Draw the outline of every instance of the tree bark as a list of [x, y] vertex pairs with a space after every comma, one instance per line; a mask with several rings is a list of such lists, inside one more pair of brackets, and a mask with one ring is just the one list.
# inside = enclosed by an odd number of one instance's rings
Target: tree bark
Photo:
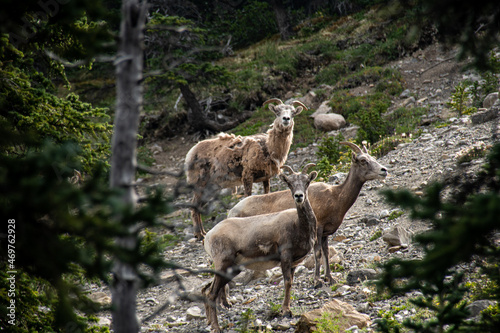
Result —
[[282, 0], [271, 0], [270, 2], [273, 8], [280, 33], [282, 40], [287, 40], [291, 38], [294, 34], [291, 23], [290, 17], [284, 4]]
[[[126, 204], [136, 206], [137, 197], [132, 185], [135, 178], [136, 166], [136, 152], [140, 110], [142, 106], [142, 89], [141, 85], [143, 68], [143, 31], [145, 26], [146, 10], [146, 1], [136, 0], [124, 0], [122, 6], [122, 18], [118, 56], [116, 61], [117, 91], [117, 106], [114, 123], [114, 131], [112, 139], [112, 148], [110, 182], [111, 188], [121, 188], [124, 192], [122, 200]], [[113, 328], [115, 333], [139, 332], [139, 325], [136, 313], [136, 297], [138, 285], [138, 277], [132, 265], [115, 259], [113, 270], [114, 280], [111, 287], [113, 308], [112, 312]], [[123, 237], [116, 240], [117, 244], [128, 249], [134, 249], [137, 241], [134, 237]]]
[[228, 130], [233, 128], [247, 119], [251, 116], [251, 112], [245, 112], [240, 115], [233, 120], [221, 124], [215, 121], [208, 119], [199, 102], [195, 95], [192, 91], [187, 84], [179, 84], [179, 87], [184, 98], [188, 106], [188, 122], [191, 128], [196, 131], [200, 131], [208, 129], [215, 132], [219, 132]]

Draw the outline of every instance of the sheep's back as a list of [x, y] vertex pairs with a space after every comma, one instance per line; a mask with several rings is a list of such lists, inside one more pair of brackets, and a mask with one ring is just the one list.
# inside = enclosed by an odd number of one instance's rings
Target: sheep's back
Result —
[[242, 177], [244, 170], [253, 174], [255, 183], [266, 180], [279, 173], [279, 168], [274, 162], [267, 149], [266, 144], [267, 134], [263, 133], [244, 137], [222, 133], [216, 138], [202, 141], [195, 145], [186, 155], [185, 168], [188, 183], [203, 186], [209, 183], [214, 183], [224, 188], [242, 184]]
[[[234, 259], [236, 264], [241, 264], [252, 260], [258, 258], [275, 255], [279, 254], [279, 245], [280, 239], [286, 231], [292, 229], [297, 222], [298, 216], [295, 208], [290, 210], [265, 215], [242, 218], [229, 218], [220, 222], [211, 229], [205, 236], [204, 245], [206, 251], [213, 259], [232, 256], [232, 254], [237, 253], [237, 255]], [[272, 260], [259, 262], [253, 264], [247, 267], [256, 270], [267, 270], [279, 264], [279, 259], [273, 258]]]
[[[266, 194], [256, 195], [244, 198], [231, 209], [228, 213], [228, 217], [245, 217], [272, 213], [281, 211], [295, 207], [295, 204], [289, 189]], [[308, 196], [309, 200], [318, 220], [325, 215], [330, 215], [333, 210], [329, 207], [324, 207], [324, 204], [331, 195], [329, 192], [331, 186], [322, 182], [313, 182], [308, 189]]]

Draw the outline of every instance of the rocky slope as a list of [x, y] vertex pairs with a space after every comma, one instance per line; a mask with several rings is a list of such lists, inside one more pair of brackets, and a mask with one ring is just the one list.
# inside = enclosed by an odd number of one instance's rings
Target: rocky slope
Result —
[[[283, 285], [279, 268], [268, 272], [263, 276], [254, 279], [248, 274], [241, 274], [230, 287], [230, 300], [233, 304], [232, 309], [219, 311], [219, 322], [228, 332], [241, 331], [249, 327], [256, 330], [293, 332], [301, 313], [319, 308], [334, 298], [349, 303], [360, 312], [368, 315], [372, 321], [376, 319], [380, 310], [388, 310], [407, 301], [404, 297], [380, 300], [376, 297], [374, 288], [358, 281], [356, 277], [372, 272], [378, 263], [394, 257], [418, 258], [422, 253], [406, 238], [429, 227], [425, 222], [411, 221], [406, 214], [390, 214], [398, 209], [387, 204], [379, 191], [386, 189], [397, 189], [406, 188], [420, 195], [426, 185], [454, 174], [472, 175], [478, 171], [485, 159], [479, 159], [463, 164], [457, 163], [457, 153], [480, 142], [489, 145], [493, 144], [493, 134], [499, 132], [499, 117], [489, 121], [479, 117], [450, 118], [446, 103], [456, 84], [466, 78], [475, 78], [474, 73], [460, 72], [460, 65], [449, 59], [452, 54], [441, 52], [436, 44], [427, 49], [389, 65], [399, 69], [405, 78], [408, 90], [394, 104], [410, 103], [429, 106], [430, 112], [428, 116], [449, 119], [449, 125], [439, 128], [424, 121], [421, 127], [422, 135], [408, 143], [402, 144], [378, 160], [389, 168], [389, 175], [385, 181], [372, 181], [365, 184], [356, 202], [348, 212], [342, 225], [328, 243], [337, 251], [331, 259], [337, 269], [334, 275], [338, 282], [334, 289], [327, 286], [320, 289], [312, 289], [312, 269], [302, 266], [297, 267], [293, 288], [292, 309], [294, 317], [290, 319], [277, 316], [275, 311], [281, 303], [283, 295]], [[144, 332], [208, 332], [203, 305], [199, 298], [201, 286], [212, 280], [208, 273], [191, 273], [179, 270], [163, 272], [161, 283], [140, 292], [138, 299], [138, 313]], [[195, 271], [210, 269], [209, 259], [201, 243], [192, 239], [192, 229], [188, 211], [180, 210], [170, 216], [169, 221], [177, 226], [176, 231], [183, 239], [177, 246], [165, 249], [165, 258]], [[187, 137], [158, 142], [151, 146], [159, 169], [175, 171], [180, 169], [186, 152], [194, 143]], [[316, 161], [316, 143], [308, 147], [291, 152], [287, 164], [298, 170], [306, 163]], [[381, 237], [372, 240], [374, 235], [387, 233], [395, 228], [399, 231], [405, 245], [389, 244]], [[100, 298], [103, 303], [109, 301], [109, 292], [105, 287], [89, 286], [92, 295]], [[153, 180], [170, 186], [176, 180], [168, 177], [158, 177]], [[208, 228], [225, 216], [225, 208], [218, 207], [221, 213], [214, 221], [205, 222]], [[395, 315], [402, 319], [413, 314], [411, 310], [405, 309]], [[100, 313], [101, 324], [109, 323], [110, 313]], [[272, 191], [283, 187], [275, 177], [272, 181]], [[339, 174], [329, 180], [339, 183], [345, 179], [345, 175]], [[356, 88], [356, 93], [365, 93], [370, 87]], [[256, 185], [254, 192], [261, 193], [260, 185]], [[238, 198], [233, 198], [229, 206], [237, 202]], [[368, 327], [366, 331], [372, 331], [374, 327]], [[499, 108], [498, 101], [494, 108]]]

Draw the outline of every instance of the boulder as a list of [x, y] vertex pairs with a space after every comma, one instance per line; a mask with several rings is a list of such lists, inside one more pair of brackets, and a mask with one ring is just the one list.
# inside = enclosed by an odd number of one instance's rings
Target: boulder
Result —
[[378, 218], [372, 215], [368, 215], [363, 217], [358, 221], [361, 223], [365, 224], [365, 225], [370, 227], [371, 226], [379, 225], [381, 222]]
[[408, 245], [411, 241], [412, 233], [401, 226], [395, 226], [395, 227], [388, 231], [389, 232], [384, 233], [382, 237], [385, 242], [391, 247], [397, 246], [408, 247]]
[[331, 114], [321, 114], [317, 115], [314, 119], [314, 125], [317, 129], [328, 132], [330, 131], [337, 130], [345, 126], [346, 122], [343, 116], [339, 114], [335, 114], [329, 113]]
[[326, 114], [332, 112], [332, 108], [328, 105], [329, 101], [328, 100], [321, 103], [321, 104], [314, 113], [310, 115], [311, 118], [315, 118], [318, 115], [322, 114]]
[[88, 296], [93, 302], [97, 303], [102, 306], [105, 307], [111, 306], [112, 301], [111, 296], [104, 292], [94, 292], [96, 293], [92, 293]]
[[317, 103], [317, 94], [313, 91], [309, 91], [306, 95], [297, 99], [299, 101], [303, 103], [308, 108], [314, 108]]
[[478, 316], [481, 312], [490, 306], [494, 306], [498, 303], [497, 302], [492, 300], [478, 300], [473, 302], [466, 306], [466, 308], [470, 313], [470, 317], [474, 317]]
[[495, 107], [491, 107], [490, 109], [482, 111], [479, 111], [471, 115], [471, 123], [475, 125], [487, 122], [498, 117], [499, 109], [500, 108]]
[[188, 308], [186, 312], [186, 320], [200, 319], [205, 317], [206, 316], [202, 314], [202, 310], [197, 306], [193, 306], [193, 307]]
[[499, 92], [493, 92], [495, 93], [491, 93], [488, 95], [486, 97], [483, 101], [483, 107], [488, 109], [492, 107], [499, 98]]
[[356, 138], [360, 127], [356, 125], [351, 125], [351, 126], [344, 128], [341, 131], [342, 134], [346, 140], [352, 139]]
[[[340, 263], [342, 260], [333, 246], [329, 246], [329, 263]], [[306, 267], [308, 269], [314, 269], [315, 265], [314, 256], [315, 255], [311, 253], [303, 262], [302, 265]]]
[[374, 269], [362, 269], [358, 270], [350, 270], [346, 278], [346, 280], [347, 284], [352, 285], [359, 283], [361, 283], [367, 280], [372, 280], [376, 278], [377, 278], [378, 274], [377, 273]]
[[322, 307], [302, 314], [300, 319], [297, 323], [295, 333], [307, 333], [317, 331], [316, 326], [324, 314], [330, 314], [330, 318], [339, 328], [338, 332], [343, 332], [351, 327], [355, 325], [361, 329], [370, 325], [371, 324], [370, 317], [355, 310], [353, 306], [345, 302], [335, 299], [327, 303]]

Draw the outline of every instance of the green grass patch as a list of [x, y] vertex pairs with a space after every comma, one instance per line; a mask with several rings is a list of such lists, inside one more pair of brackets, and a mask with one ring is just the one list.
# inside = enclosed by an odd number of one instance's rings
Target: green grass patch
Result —
[[373, 241], [380, 238], [382, 236], [382, 232], [381, 230], [377, 230], [370, 238], [370, 239], [368, 240]]

